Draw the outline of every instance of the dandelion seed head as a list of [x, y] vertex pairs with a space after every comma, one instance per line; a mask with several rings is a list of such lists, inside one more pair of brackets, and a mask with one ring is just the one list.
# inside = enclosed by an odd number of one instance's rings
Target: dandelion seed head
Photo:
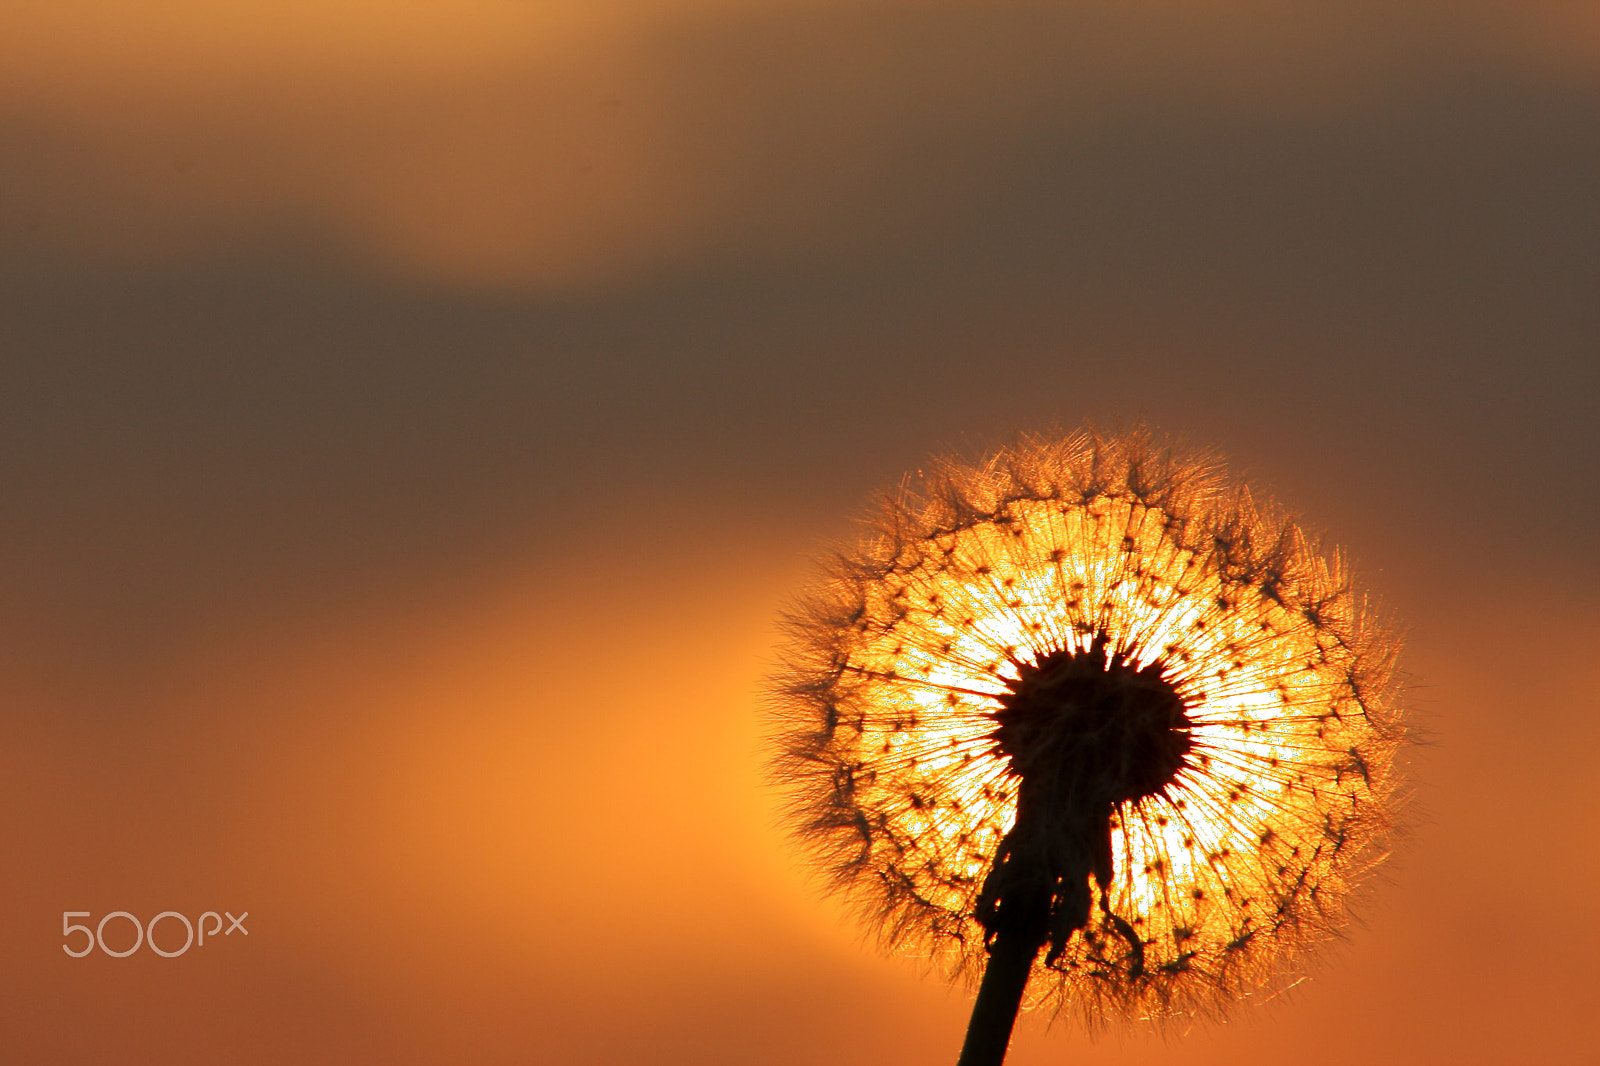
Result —
[[988, 943], [1029, 897], [1046, 901], [1029, 991], [1035, 1003], [1086, 1022], [1217, 1014], [1241, 994], [1277, 986], [1306, 949], [1344, 922], [1351, 889], [1378, 856], [1390, 825], [1393, 755], [1401, 739], [1393, 678], [1396, 639], [1352, 586], [1341, 558], [1321, 552], [1291, 520], [1227, 482], [1217, 462], [1156, 444], [1142, 432], [1117, 439], [1082, 433], [1060, 438], [1027, 438], [976, 466], [947, 461], [883, 503], [858, 544], [840, 553], [790, 617], [786, 664], [775, 682], [782, 726], [775, 772], [786, 788], [794, 828], [886, 945], [924, 955], [952, 975], [971, 980], [983, 970]]

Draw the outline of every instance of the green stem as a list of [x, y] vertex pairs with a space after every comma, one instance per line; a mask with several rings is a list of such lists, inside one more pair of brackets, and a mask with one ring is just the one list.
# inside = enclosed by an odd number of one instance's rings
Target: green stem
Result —
[[994, 938], [961, 1053], [957, 1066], [1001, 1066], [1005, 1057], [1022, 996], [1028, 983], [1033, 962], [1044, 941], [1030, 930], [1002, 929]]

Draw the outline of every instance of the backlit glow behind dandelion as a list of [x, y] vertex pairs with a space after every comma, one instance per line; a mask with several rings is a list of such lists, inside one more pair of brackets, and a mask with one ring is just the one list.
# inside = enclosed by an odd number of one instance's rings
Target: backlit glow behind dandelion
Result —
[[1296, 525], [1226, 484], [1213, 463], [1155, 448], [1141, 437], [1113, 441], [1080, 434], [1063, 440], [1030, 439], [976, 468], [948, 463], [885, 505], [858, 546], [842, 554], [792, 617], [788, 664], [780, 680], [784, 725], [778, 764], [797, 830], [889, 945], [929, 956], [945, 970], [972, 980], [988, 969], [979, 1014], [1003, 965], [1015, 971], [1015, 993], [1087, 1021], [1218, 1013], [1242, 993], [1274, 987], [1304, 949], [1342, 922], [1351, 885], [1372, 864], [1389, 824], [1390, 761], [1400, 738], [1392, 684], [1395, 641], [1352, 588], [1340, 559], [1322, 555]]

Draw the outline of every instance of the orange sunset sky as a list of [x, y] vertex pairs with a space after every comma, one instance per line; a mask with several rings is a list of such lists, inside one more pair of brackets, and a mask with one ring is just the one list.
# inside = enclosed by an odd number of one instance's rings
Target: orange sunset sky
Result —
[[[1427, 742], [1408, 753], [1409, 827], [1353, 927], [1288, 995], [1191, 1030], [1100, 1036], [1024, 1019], [1009, 1063], [1584, 1063], [1596, 1054], [1600, 889], [1600, 506], [1600, 2], [1249, 0], [457, 0], [451, 3], [5, 0], [0, 33], [0, 1059], [36, 1064], [865, 1064], [955, 1061], [970, 998], [869, 947], [788, 845], [764, 773], [762, 693], [781, 611], [868, 498], [938, 451], [977, 456], [1023, 429], [1142, 421], [1223, 451], [1236, 469], [1349, 551], [1365, 584], [1406, 622], [1409, 705]], [[62, 912], [249, 912], [246, 928], [173, 958], [63, 953]]]

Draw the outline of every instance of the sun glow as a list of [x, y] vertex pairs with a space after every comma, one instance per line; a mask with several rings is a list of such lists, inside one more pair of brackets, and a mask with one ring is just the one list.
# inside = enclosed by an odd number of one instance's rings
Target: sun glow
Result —
[[1310, 551], [1300, 530], [1224, 493], [1203, 467], [1079, 439], [1054, 449], [1035, 443], [984, 469], [948, 469], [923, 497], [894, 503], [869, 544], [840, 564], [831, 586], [795, 624], [812, 641], [787, 690], [810, 713], [779, 768], [796, 781], [799, 824], [889, 941], [929, 953], [959, 973], [981, 965], [986, 937], [973, 917], [1000, 843], [1016, 822], [1019, 776], [997, 740], [997, 713], [1025, 670], [1056, 653], [1087, 654], [1099, 641], [1137, 669], [1154, 668], [1182, 701], [1187, 724], [1183, 765], [1158, 792], [1116, 804], [1110, 815], [1112, 877], [1095, 895], [1095, 917], [1055, 959], [1035, 961], [1035, 982], [1061, 1004], [1110, 1001], [1125, 1013], [1159, 1015], [1215, 1006], [1219, 990], [1264, 984], [1297, 942], [1338, 916], [1348, 884], [1383, 825], [1384, 775], [1394, 736], [1384, 716], [1390, 653], [1365, 624], [1341, 568]]

